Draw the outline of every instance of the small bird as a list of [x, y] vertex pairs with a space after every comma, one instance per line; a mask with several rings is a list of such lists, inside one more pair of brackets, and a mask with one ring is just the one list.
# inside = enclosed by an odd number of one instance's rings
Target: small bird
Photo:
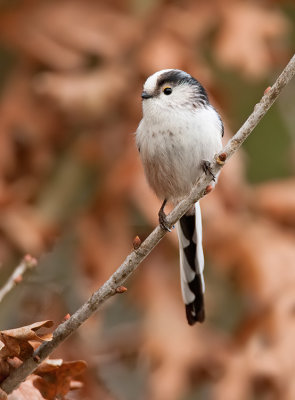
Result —
[[[167, 202], [177, 203], [187, 195], [203, 172], [212, 175], [212, 179], [216, 180], [211, 170], [209, 161], [222, 147], [222, 138], [224, 131], [222, 120], [213, 106], [209, 103], [208, 96], [203, 86], [194, 78], [186, 72], [175, 69], [166, 69], [157, 72], [150, 76], [146, 81], [141, 95], [142, 99], [143, 117], [136, 132], [136, 144], [139, 151], [148, 183], [157, 195], [163, 202], [158, 214], [161, 228], [165, 230], [169, 230], [164, 209]], [[200, 206], [198, 202], [176, 223], [180, 249], [180, 270], [182, 295], [186, 309], [186, 315], [189, 325], [199, 322], [203, 322], [205, 318], [204, 301], [204, 292], [205, 288], [203, 275], [204, 259], [202, 244], [202, 226]]]

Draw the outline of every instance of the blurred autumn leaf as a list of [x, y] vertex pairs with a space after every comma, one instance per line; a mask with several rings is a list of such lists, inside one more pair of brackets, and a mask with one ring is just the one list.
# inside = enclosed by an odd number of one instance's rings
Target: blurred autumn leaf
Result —
[[82, 373], [86, 367], [86, 363], [82, 361], [66, 362], [62, 360], [49, 359], [43, 362], [28, 379], [24, 382], [11, 394], [6, 398], [9, 400], [43, 400], [65, 399], [69, 397], [65, 397], [70, 391], [79, 389], [83, 386], [81, 382], [73, 380], [73, 378]]
[[62, 360], [48, 360], [41, 364], [34, 372], [34, 374], [39, 376], [39, 378], [34, 379], [33, 384], [38, 389], [45, 399], [52, 400], [57, 398], [64, 399], [66, 394], [71, 390], [77, 389], [82, 387], [81, 383], [72, 379], [84, 371], [86, 367], [86, 363], [83, 361], [63, 362]]

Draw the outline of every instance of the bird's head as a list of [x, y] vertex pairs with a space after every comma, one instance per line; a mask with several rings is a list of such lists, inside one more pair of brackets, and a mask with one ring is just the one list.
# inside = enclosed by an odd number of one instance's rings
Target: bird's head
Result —
[[179, 109], [193, 110], [208, 104], [208, 97], [206, 91], [200, 83], [190, 75], [183, 71], [175, 69], [167, 69], [156, 72], [147, 79], [144, 85], [142, 95], [141, 95], [143, 102], [143, 110], [144, 114], [152, 112], [159, 112], [167, 110], [173, 111]]

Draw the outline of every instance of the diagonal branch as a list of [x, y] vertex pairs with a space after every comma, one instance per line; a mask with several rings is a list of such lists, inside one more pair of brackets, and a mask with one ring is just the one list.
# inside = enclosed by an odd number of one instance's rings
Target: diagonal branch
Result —
[[[45, 358], [62, 342], [70, 335], [98, 309], [100, 305], [117, 292], [116, 290], [135, 270], [138, 266], [161, 240], [166, 233], [158, 225], [137, 250], [132, 251], [121, 265], [114, 273], [69, 319], [58, 326], [54, 332], [52, 341], [44, 343], [36, 350], [33, 356], [28, 359], [2, 383], [1, 388], [7, 393], [11, 393], [28, 375], [32, 373]], [[236, 134], [232, 138], [218, 155], [212, 161], [212, 171], [215, 175], [219, 171], [227, 160], [235, 153], [250, 134], [278, 97], [282, 90], [288, 83], [295, 74], [295, 54], [274, 84], [264, 95], [258, 104], [256, 104], [252, 113]], [[199, 179], [189, 195], [174, 208], [171, 213], [167, 216], [167, 220], [170, 227], [175, 224], [184, 213], [197, 201], [207, 193], [206, 188], [210, 183], [211, 177], [204, 174]]]

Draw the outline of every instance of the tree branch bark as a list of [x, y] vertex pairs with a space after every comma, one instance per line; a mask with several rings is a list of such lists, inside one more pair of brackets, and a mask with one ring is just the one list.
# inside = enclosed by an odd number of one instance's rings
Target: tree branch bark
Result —
[[33, 268], [37, 265], [37, 260], [29, 255], [26, 255], [21, 262], [15, 269], [4, 285], [0, 290], [0, 304], [3, 299], [16, 285], [22, 281], [23, 277], [26, 272], [27, 271]]
[[[118, 286], [122, 285], [159, 242], [167, 232], [165, 232], [158, 225], [137, 250], [132, 251], [121, 265], [114, 273], [69, 319], [58, 326], [54, 332], [52, 341], [43, 343], [35, 352], [33, 356], [28, 359], [3, 382], [1, 387], [6, 393], [10, 393], [19, 386], [20, 383], [37, 368], [40, 363], [62, 342], [70, 335], [97, 310], [102, 303], [115, 294]], [[218, 155], [212, 161], [212, 173], [217, 174], [227, 160], [235, 153], [250, 134], [278, 97], [282, 90], [288, 83], [295, 74], [295, 54], [285, 68], [272, 87], [265, 93], [260, 102], [256, 104], [252, 113], [238, 131], [232, 138]], [[204, 174], [198, 180], [189, 195], [174, 208], [171, 213], [167, 216], [167, 220], [170, 227], [174, 225], [185, 212], [197, 201], [206, 194], [206, 188], [210, 183], [211, 177]]]

